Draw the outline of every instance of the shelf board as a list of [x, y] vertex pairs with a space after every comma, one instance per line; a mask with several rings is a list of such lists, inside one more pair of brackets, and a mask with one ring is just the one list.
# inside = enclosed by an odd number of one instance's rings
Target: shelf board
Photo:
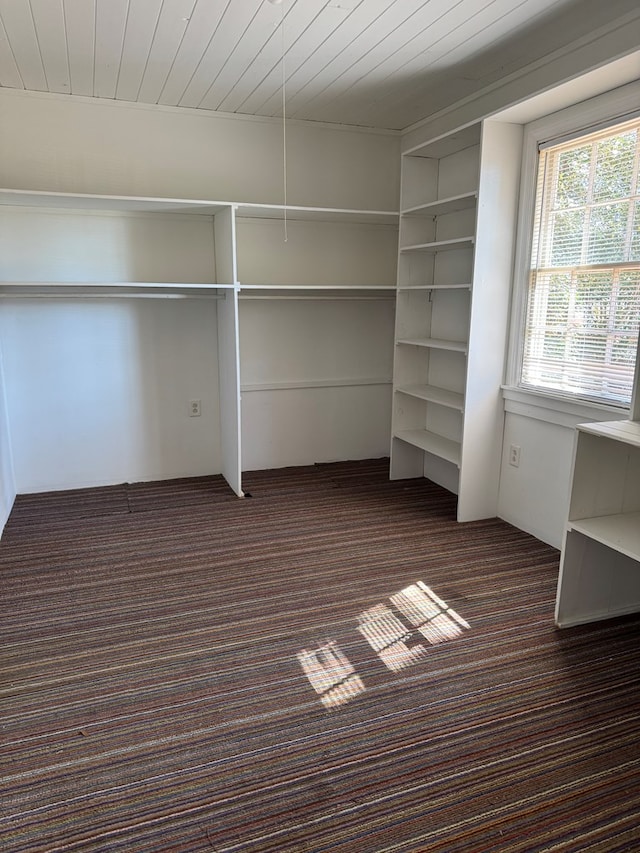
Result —
[[448, 133], [424, 143], [418, 145], [404, 152], [404, 156], [417, 156], [438, 159], [479, 144], [480, 140], [481, 128], [480, 122], [476, 122], [461, 129]]
[[276, 205], [253, 203], [235, 204], [237, 218], [251, 218], [281, 220], [285, 219], [285, 212], [287, 220], [306, 221], [323, 221], [368, 224], [397, 225], [399, 220], [399, 212], [374, 210], [298, 206], [294, 205]]
[[640, 561], [640, 512], [629, 512], [620, 514], [587, 518], [568, 521], [568, 529], [581, 533], [585, 536], [633, 559]]
[[396, 290], [395, 285], [342, 285], [320, 284], [298, 284], [294, 285], [272, 284], [240, 284], [240, 291], [259, 291], [263, 290], [276, 291], [373, 291], [392, 292]]
[[395, 287], [390, 285], [247, 285], [241, 285], [239, 298], [244, 301], [265, 300], [350, 300], [372, 301], [389, 300], [395, 301]]
[[72, 297], [77, 298], [102, 296], [107, 297], [122, 296], [156, 298], [199, 296], [214, 297], [222, 290], [234, 290], [235, 285], [231, 283], [156, 282], [33, 282], [10, 282], [0, 282], [0, 296], [21, 298]]
[[150, 213], [185, 213], [211, 216], [225, 209], [230, 209], [234, 206], [229, 202], [187, 199], [81, 194], [57, 192], [39, 192], [23, 190], [0, 189], [0, 204], [14, 206], [26, 206], [53, 210], [58, 209], [133, 212]]
[[401, 253], [416, 252], [435, 253], [469, 248], [473, 247], [475, 238], [472, 235], [458, 238], [410, 245], [399, 248]]
[[462, 413], [464, 406], [464, 398], [463, 394], [431, 385], [416, 385], [399, 386], [396, 391], [407, 395], [443, 406], [461, 411]]
[[421, 204], [401, 211], [401, 216], [406, 217], [415, 217], [426, 216], [435, 217], [474, 208], [477, 200], [477, 191], [462, 194]]
[[410, 339], [399, 339], [396, 343], [400, 345], [418, 346], [428, 348], [449, 350], [463, 353], [467, 353], [467, 343], [430, 338], [412, 338]]
[[400, 292], [422, 291], [441, 290], [452, 290], [457, 289], [472, 290], [472, 283], [453, 283], [449, 284], [399, 285], [397, 289]]
[[56, 209], [110, 211], [153, 213], [185, 213], [211, 216], [225, 209], [235, 209], [237, 217], [283, 220], [286, 214], [287, 219], [341, 222], [352, 222], [371, 224], [398, 225], [399, 211], [362, 210], [358, 209], [313, 207], [294, 205], [273, 205], [199, 199], [162, 198], [129, 196], [79, 194], [58, 192], [0, 189], [0, 205], [8, 205]]
[[241, 387], [241, 392], [257, 392], [280, 391], [349, 387], [382, 386], [392, 385], [391, 377], [369, 377], [367, 378], [344, 378], [336, 379], [332, 378], [326, 379], [290, 381], [275, 381], [271, 382], [243, 383]]
[[395, 433], [395, 437], [422, 450], [444, 459], [458, 466], [460, 465], [460, 453], [461, 449], [459, 443], [435, 433], [422, 429], [412, 429], [410, 430], [401, 430]]

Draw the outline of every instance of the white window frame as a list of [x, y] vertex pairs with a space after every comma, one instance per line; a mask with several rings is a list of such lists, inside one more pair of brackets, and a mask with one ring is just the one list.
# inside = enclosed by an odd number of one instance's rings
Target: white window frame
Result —
[[540, 412], [535, 417], [568, 426], [567, 416], [576, 423], [588, 420], [605, 420], [629, 416], [629, 408], [606, 403], [577, 399], [547, 390], [535, 390], [520, 386], [525, 320], [530, 272], [539, 145], [589, 133], [640, 116], [640, 80], [524, 125], [518, 225], [516, 240], [510, 333], [504, 391], [507, 408], [515, 411], [522, 406], [539, 406]]

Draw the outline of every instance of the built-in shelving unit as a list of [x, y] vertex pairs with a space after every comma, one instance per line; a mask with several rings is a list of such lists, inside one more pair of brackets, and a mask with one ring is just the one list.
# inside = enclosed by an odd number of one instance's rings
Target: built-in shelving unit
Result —
[[640, 610], [640, 424], [636, 421], [616, 421], [581, 425], [576, 429], [570, 502], [562, 553], [556, 604], [556, 623], [561, 627], [608, 618]]
[[458, 494], [458, 519], [464, 521], [496, 515], [502, 435], [502, 408], [500, 394], [505, 350], [521, 144], [519, 128], [487, 120], [418, 145], [402, 154], [401, 204], [396, 305], [396, 334], [391, 459], [391, 478], [426, 476]]
[[[337, 405], [346, 410], [347, 394], [377, 431], [376, 447], [388, 427], [389, 405], [379, 403], [391, 390], [390, 364], [393, 341], [391, 335], [397, 249], [398, 212], [183, 199], [133, 197], [11, 190], [0, 190], [0, 215], [4, 210], [5, 238], [12, 245], [3, 258], [4, 279], [0, 284], [2, 303], [26, 299], [59, 302], [64, 300], [207, 299], [214, 302], [217, 375], [212, 382], [219, 414], [221, 471], [237, 495], [242, 495], [242, 469], [265, 466], [255, 451], [247, 464], [242, 452], [242, 439], [270, 442], [263, 448], [268, 454], [278, 442], [288, 444], [297, 422], [284, 405], [292, 395], [303, 395], [310, 420], [326, 409], [336, 423], [337, 437], [327, 435], [333, 424], [328, 421], [316, 459], [330, 456], [340, 444], [342, 427]], [[310, 341], [309, 329], [315, 329], [329, 350], [324, 364], [318, 366], [317, 342]], [[300, 413], [299, 428], [310, 447], [315, 440]], [[278, 332], [286, 325], [294, 330], [290, 336]], [[369, 350], [375, 355], [370, 366], [365, 363]], [[358, 418], [345, 413], [345, 419], [358, 423]], [[246, 393], [243, 413], [240, 393]], [[386, 340], [379, 340], [386, 323]]]

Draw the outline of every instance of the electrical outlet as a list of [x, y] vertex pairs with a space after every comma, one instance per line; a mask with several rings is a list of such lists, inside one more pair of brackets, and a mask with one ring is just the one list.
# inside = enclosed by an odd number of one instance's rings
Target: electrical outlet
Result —
[[519, 467], [520, 461], [521, 447], [516, 445], [511, 444], [509, 451], [509, 464], [514, 467]]
[[201, 414], [201, 399], [195, 399], [190, 401], [189, 402], [189, 417], [199, 417]]

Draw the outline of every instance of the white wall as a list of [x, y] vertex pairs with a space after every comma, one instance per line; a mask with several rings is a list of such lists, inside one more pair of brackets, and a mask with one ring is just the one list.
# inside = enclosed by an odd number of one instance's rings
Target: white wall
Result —
[[266, 301], [249, 299], [240, 301], [240, 335], [242, 378], [242, 422], [243, 468], [248, 470], [351, 459], [374, 458], [388, 456], [390, 439], [394, 304], [389, 297], [381, 299], [337, 299]]
[[[0, 314], [0, 330], [5, 356], [5, 386], [11, 426], [15, 480], [18, 493], [215, 473], [220, 471], [216, 317], [215, 302], [200, 300], [74, 300], [4, 300]], [[202, 399], [202, 416], [189, 418], [188, 404], [191, 399]]]
[[[276, 120], [236, 118], [198, 111], [67, 96], [48, 95], [0, 89], [0, 187], [23, 189], [275, 203], [283, 203], [282, 125]], [[372, 132], [292, 121], [287, 128], [288, 200], [290, 204], [397, 210], [399, 191], [399, 134]]]
[[[572, 428], [531, 418], [526, 416], [508, 413], [505, 416], [505, 425], [498, 513], [501, 518], [557, 548], [561, 547], [568, 505], [574, 432]], [[510, 466], [508, 457], [511, 444], [520, 448], [520, 463], [518, 467]]]

